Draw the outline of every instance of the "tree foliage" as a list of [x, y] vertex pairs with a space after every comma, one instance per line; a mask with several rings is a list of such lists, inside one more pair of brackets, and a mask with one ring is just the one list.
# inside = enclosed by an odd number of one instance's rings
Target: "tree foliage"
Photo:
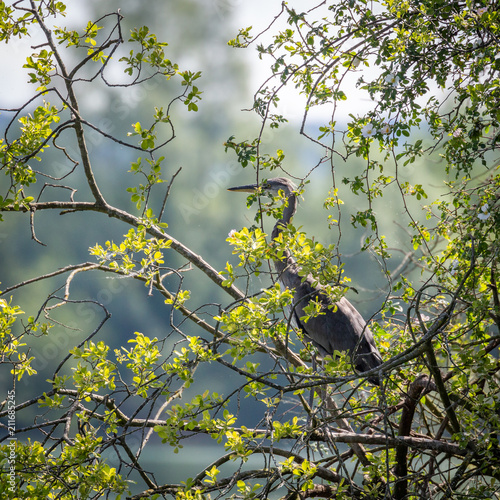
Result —
[[[424, 1], [325, 1], [302, 13], [286, 2], [265, 30], [255, 36], [251, 27], [242, 29], [229, 45], [239, 49], [255, 47], [263, 61], [271, 61], [270, 78], [256, 91], [253, 108], [263, 124], [254, 138], [238, 138], [238, 130], [225, 142], [225, 149], [259, 180], [288, 173], [285, 147], [266, 151], [262, 134], [284, 127], [288, 119], [279, 99], [289, 90], [305, 105], [298, 131], [318, 147], [319, 162], [296, 175], [303, 197], [312, 202], [307, 178], [328, 173], [332, 190], [324, 202], [328, 226], [339, 234], [336, 244], [326, 245], [291, 225], [273, 242], [265, 226], [279, 216], [284, 199], [267, 200], [252, 194], [247, 201], [257, 213], [255, 226], [231, 232], [228, 238], [237, 260], [220, 271], [169, 233], [165, 209], [177, 173], [164, 168], [165, 155], [176, 135], [175, 115], [196, 112], [203, 103], [199, 72], [185, 70], [168, 58], [168, 47], [144, 26], [125, 34], [122, 15], [114, 11], [75, 30], [64, 28], [65, 3], [27, 0], [0, 6], [0, 37], [6, 44], [40, 33], [45, 42], [33, 48], [24, 65], [34, 91], [31, 97], [13, 109], [2, 109], [4, 130], [0, 145], [0, 158], [3, 174], [0, 210], [28, 223], [37, 242], [37, 215], [47, 211], [53, 219], [94, 212], [128, 225], [121, 242], [105, 237], [90, 248], [88, 259], [4, 288], [0, 300], [1, 363], [10, 373], [2, 406], [1, 491], [4, 498], [93, 498], [128, 495], [132, 498], [496, 498], [499, 494], [500, 449], [497, 436], [500, 425], [498, 358], [500, 307], [497, 284], [500, 213], [498, 164], [500, 81], [500, 14], [497, 3]], [[381, 387], [373, 387], [353, 370], [346, 355], [325, 359], [319, 370], [312, 370], [313, 348], [305, 342], [290, 320], [293, 291], [282, 287], [268, 264], [288, 247], [301, 267], [336, 298], [350, 291], [350, 277], [344, 274], [342, 216], [365, 231], [360, 250], [372, 253], [386, 279], [377, 314], [369, 321], [384, 359]], [[99, 335], [111, 316], [103, 303], [74, 299], [81, 275], [97, 274], [145, 283], [145, 293], [161, 295], [170, 314], [170, 330], [156, 337], [145, 327], [114, 351]], [[154, 78], [177, 93], [166, 106], [154, 108], [147, 123], [134, 120], [127, 137], [115, 136], [79, 109], [85, 90], [100, 83], [116, 90], [143, 85]], [[50, 390], [25, 399], [18, 383], [28, 379], [35, 388], [39, 377], [34, 367], [37, 338], [50, 338], [62, 310], [72, 311], [83, 303], [100, 309], [100, 317], [83, 339], [62, 352], [50, 376]], [[174, 454], [202, 435], [220, 445], [220, 454], [193, 477], [167, 483], [144, 467], [143, 460], [155, 439]], [[88, 144], [89, 133], [137, 153], [137, 160], [120, 168], [134, 172], [135, 185], [129, 187], [130, 206], [114, 206], [99, 182], [98, 161]], [[186, 261], [228, 296], [209, 317], [196, 301], [198, 290], [183, 288]], [[406, 228], [403, 258], [380, 222], [390, 193], [396, 193], [400, 224]], [[38, 299], [38, 309], [24, 313], [15, 298], [18, 291], [44, 281], [65, 278], [61, 289]], [[204, 365], [217, 366], [234, 384], [229, 391], [214, 380], [209, 389], [198, 374]], [[366, 110], [343, 121], [341, 110], [351, 105], [354, 94], [370, 99]], [[424, 161], [433, 163], [436, 177], [445, 180], [435, 201], [430, 179], [419, 173]], [[269, 287], [254, 293], [250, 281], [258, 274], [269, 275]], [[53, 175], [53, 154], [70, 166], [62, 175]], [[356, 209], [347, 215], [341, 198], [356, 196]], [[86, 182], [85, 198], [76, 195], [79, 174]], [[252, 400], [260, 411], [245, 415], [246, 401]], [[307, 315], [323, 313], [312, 300]], [[174, 252], [185, 261], [175, 268]]]

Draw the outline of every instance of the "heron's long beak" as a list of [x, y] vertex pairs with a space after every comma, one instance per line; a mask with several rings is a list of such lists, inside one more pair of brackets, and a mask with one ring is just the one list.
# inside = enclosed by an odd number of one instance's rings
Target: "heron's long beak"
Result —
[[229, 191], [242, 192], [247, 192], [254, 193], [259, 188], [258, 184], [248, 184], [250, 185], [245, 185], [234, 187], [228, 188]]

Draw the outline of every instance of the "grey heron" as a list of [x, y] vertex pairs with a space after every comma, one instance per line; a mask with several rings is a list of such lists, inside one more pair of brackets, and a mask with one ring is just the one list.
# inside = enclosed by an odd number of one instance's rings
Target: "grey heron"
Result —
[[[304, 334], [304, 340], [309, 340], [317, 349], [322, 357], [329, 355], [334, 356], [335, 351], [345, 351], [350, 357], [356, 370], [360, 372], [364, 372], [376, 368], [382, 364], [382, 358], [376, 345], [371, 331], [361, 315], [353, 305], [344, 297], [334, 303], [328, 295], [323, 294], [321, 285], [316, 285], [312, 276], [303, 276], [299, 274], [300, 268], [288, 249], [281, 258], [274, 260], [274, 265], [279, 279], [284, 286], [294, 291], [294, 301], [292, 307], [294, 321]], [[261, 189], [263, 194], [275, 197], [282, 191], [287, 201], [283, 210], [282, 219], [276, 223], [272, 232], [272, 240], [276, 239], [290, 221], [296, 211], [297, 205], [297, 188], [290, 179], [282, 177], [278, 177], [267, 180], [260, 185], [252, 184], [229, 188], [230, 191], [250, 192], [254, 193]], [[322, 314], [311, 317], [305, 322], [299, 319], [307, 314], [303, 311], [312, 299], [320, 302], [322, 309]], [[376, 374], [369, 377], [371, 383], [379, 385], [379, 378]]]

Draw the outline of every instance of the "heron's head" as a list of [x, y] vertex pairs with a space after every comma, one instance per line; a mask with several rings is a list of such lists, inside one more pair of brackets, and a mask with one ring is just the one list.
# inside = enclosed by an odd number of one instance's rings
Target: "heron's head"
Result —
[[229, 191], [242, 192], [248, 192], [252, 193], [257, 192], [260, 188], [262, 193], [274, 197], [278, 195], [279, 191], [283, 191], [287, 197], [298, 189], [296, 186], [290, 179], [282, 177], [269, 179], [260, 184], [251, 184], [228, 188]]

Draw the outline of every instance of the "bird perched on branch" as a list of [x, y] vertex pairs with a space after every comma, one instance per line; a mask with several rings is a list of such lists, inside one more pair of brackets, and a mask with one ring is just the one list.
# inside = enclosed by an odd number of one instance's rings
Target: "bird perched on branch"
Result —
[[[361, 315], [351, 303], [344, 297], [335, 302], [322, 291], [321, 285], [315, 285], [312, 275], [304, 277], [299, 275], [300, 268], [288, 249], [281, 258], [274, 261], [275, 268], [283, 285], [295, 292], [292, 307], [294, 321], [304, 334], [304, 339], [310, 341], [318, 350], [321, 356], [334, 355], [334, 351], [346, 351], [353, 361], [354, 368], [361, 373], [378, 367], [382, 362], [381, 356], [376, 346], [371, 332]], [[287, 201], [283, 210], [282, 219], [277, 222], [272, 233], [272, 240], [276, 239], [290, 221], [296, 211], [297, 205], [297, 188], [291, 180], [283, 177], [269, 179], [260, 185], [252, 184], [229, 188], [230, 191], [250, 192], [254, 193], [261, 189], [261, 193], [274, 197], [282, 191]], [[305, 322], [299, 319], [307, 314], [304, 310], [313, 299], [319, 301], [322, 307], [322, 314], [311, 317]], [[379, 375], [371, 375], [368, 380], [374, 384], [379, 385]]]

